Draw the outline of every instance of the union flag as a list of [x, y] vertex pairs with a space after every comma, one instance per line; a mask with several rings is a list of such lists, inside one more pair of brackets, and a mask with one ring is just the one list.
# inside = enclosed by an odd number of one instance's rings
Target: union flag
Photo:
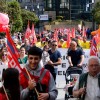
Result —
[[94, 36], [91, 42], [90, 55], [91, 56], [97, 56], [97, 44], [95, 38], [95, 36]]
[[31, 36], [31, 31], [29, 23], [29, 20], [28, 23], [27, 28], [25, 34], [25, 39], [29, 39], [30, 34]]
[[20, 65], [18, 61], [18, 56], [19, 58], [17, 50], [10, 35], [8, 28], [6, 31], [7, 42], [8, 56], [8, 67], [12, 68], [10, 67], [18, 69], [19, 73], [23, 72], [22, 71], [22, 67], [21, 69]]

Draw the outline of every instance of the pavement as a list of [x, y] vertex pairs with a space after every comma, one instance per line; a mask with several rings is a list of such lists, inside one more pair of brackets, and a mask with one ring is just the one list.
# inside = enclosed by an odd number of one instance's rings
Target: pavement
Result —
[[[65, 91], [61, 88], [59, 88], [58, 91], [58, 96], [56, 100], [65, 100]], [[67, 100], [78, 100], [75, 98], [70, 98]]]
[[[66, 84], [62, 82], [58, 83], [60, 84], [56, 84], [56, 86], [58, 90], [58, 95], [56, 100], [65, 100], [65, 92], [64, 87]], [[70, 98], [67, 100], [78, 100], [75, 98]]]
[[66, 100], [64, 99], [65, 97], [65, 91], [62, 89], [58, 89], [58, 96], [56, 100]]

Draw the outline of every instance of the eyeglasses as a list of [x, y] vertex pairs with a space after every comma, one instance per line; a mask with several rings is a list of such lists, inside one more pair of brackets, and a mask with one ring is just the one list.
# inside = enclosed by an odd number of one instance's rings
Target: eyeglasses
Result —
[[46, 48], [44, 49], [48, 49], [50, 48]]
[[3, 56], [7, 56], [7, 54], [3, 54]]
[[54, 46], [58, 46], [55, 44], [51, 45]]
[[92, 67], [95, 66], [96, 67], [100, 66], [98, 65], [100, 64], [95, 64], [91, 65], [88, 66]]

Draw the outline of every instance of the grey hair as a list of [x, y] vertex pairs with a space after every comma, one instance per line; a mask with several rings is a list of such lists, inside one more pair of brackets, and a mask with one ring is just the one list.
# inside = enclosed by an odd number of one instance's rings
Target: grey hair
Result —
[[96, 60], [99, 64], [100, 66], [100, 61], [99, 57], [95, 56], [90, 56], [88, 60], [88, 66], [91, 60], [92, 59]]

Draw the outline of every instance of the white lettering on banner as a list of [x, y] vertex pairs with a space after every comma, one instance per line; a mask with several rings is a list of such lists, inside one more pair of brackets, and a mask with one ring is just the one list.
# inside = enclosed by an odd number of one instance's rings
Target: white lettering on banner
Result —
[[[60, 85], [61, 81], [63, 83], [67, 82], [65, 80], [65, 75], [66, 71], [69, 66], [69, 64], [67, 58], [67, 51], [68, 49], [59, 48], [57, 49], [61, 52], [62, 58], [62, 64], [58, 66], [58, 69], [56, 81], [57, 85], [59, 83]], [[85, 73], [88, 69], [87, 68], [87, 62], [90, 55], [89, 56], [90, 52], [90, 49], [84, 49], [84, 53], [85, 57], [83, 65], [83, 69]]]

